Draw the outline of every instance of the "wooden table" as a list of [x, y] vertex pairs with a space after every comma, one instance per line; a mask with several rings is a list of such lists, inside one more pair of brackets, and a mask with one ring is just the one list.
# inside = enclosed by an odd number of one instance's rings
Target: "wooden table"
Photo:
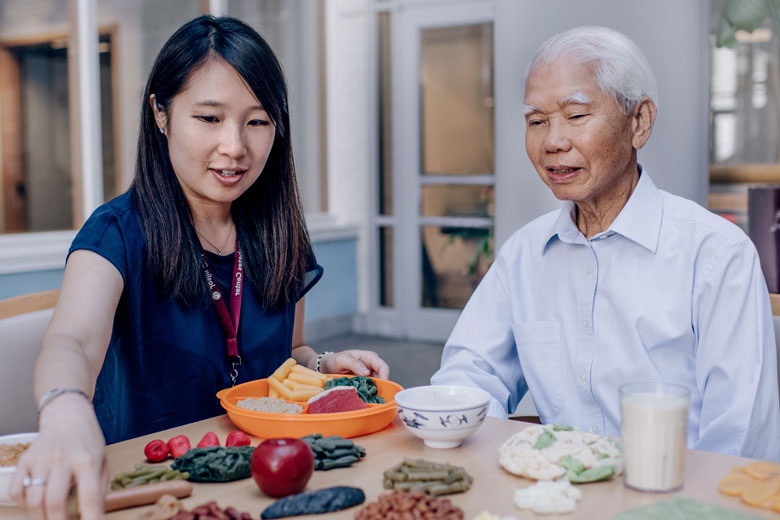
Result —
[[[367, 503], [387, 491], [382, 488], [382, 472], [406, 457], [419, 458], [462, 466], [475, 480], [469, 492], [445, 497], [464, 510], [466, 520], [470, 520], [483, 510], [502, 516], [513, 516], [519, 519], [544, 518], [588, 519], [608, 519], [618, 512], [670, 498], [673, 494], [644, 494], [624, 488], [622, 478], [580, 486], [583, 496], [573, 514], [559, 515], [538, 515], [526, 510], [518, 510], [513, 503], [513, 494], [516, 489], [527, 487], [534, 482], [506, 473], [498, 465], [498, 448], [503, 441], [529, 424], [522, 422], [490, 418], [457, 449], [441, 449], [427, 448], [421, 440], [411, 435], [397, 417], [389, 427], [374, 434], [353, 439], [367, 449], [367, 457], [351, 467], [326, 471], [315, 471], [307, 487], [308, 491], [336, 485], [358, 486], [365, 491]], [[780, 514], [746, 506], [737, 498], [723, 496], [716, 490], [717, 482], [733, 466], [746, 464], [749, 459], [692, 450], [688, 450], [686, 460], [685, 486], [680, 492], [689, 497], [763, 518], [780, 520]], [[111, 475], [132, 469], [136, 463], [144, 463], [143, 446], [154, 438], [166, 440], [178, 434], [186, 434], [195, 445], [207, 431], [214, 431], [223, 443], [227, 433], [236, 429], [225, 415], [108, 446], [108, 462]], [[187, 510], [214, 499], [223, 508], [230, 506], [250, 513], [255, 519], [274, 500], [265, 496], [251, 478], [229, 483], [217, 484], [194, 484], [194, 495], [182, 500]], [[341, 519], [352, 518], [361, 505], [347, 510], [326, 515], [294, 517], [304, 519], [308, 518]], [[107, 516], [109, 520], [135, 519], [146, 507], [113, 512]], [[0, 517], [7, 520], [26, 517], [21, 510], [0, 508]], [[260, 440], [253, 438], [253, 446]]]

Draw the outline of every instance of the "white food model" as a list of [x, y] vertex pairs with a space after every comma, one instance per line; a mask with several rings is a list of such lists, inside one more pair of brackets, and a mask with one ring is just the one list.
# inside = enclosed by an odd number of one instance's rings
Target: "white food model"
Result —
[[516, 475], [535, 480], [554, 480], [565, 478], [574, 483], [583, 483], [606, 479], [622, 473], [622, 455], [618, 442], [605, 436], [580, 431], [567, 426], [553, 425], [534, 425], [526, 428], [510, 437], [499, 449], [499, 463], [507, 471]]

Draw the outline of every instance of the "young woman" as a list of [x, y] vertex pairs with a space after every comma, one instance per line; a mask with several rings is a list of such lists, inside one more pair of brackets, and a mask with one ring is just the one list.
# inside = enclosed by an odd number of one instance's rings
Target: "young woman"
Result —
[[201, 17], [181, 27], [162, 48], [154, 64], [143, 97], [136, 177], [129, 191], [97, 209], [74, 239], [68, 258], [60, 296], [36, 366], [35, 392], [39, 402], [39, 437], [22, 458], [11, 486], [12, 496], [36, 518], [64, 518], [64, 503], [72, 484], [76, 484], [83, 518], [101, 517], [107, 478], [104, 445], [221, 414], [216, 392], [235, 383], [266, 377], [290, 355], [303, 365], [326, 372], [388, 377], [388, 366], [374, 353], [357, 350], [317, 355], [303, 340], [304, 295], [322, 276], [322, 269], [315, 261], [304, 222], [294, 174], [285, 83], [279, 63], [265, 41], [252, 29], [236, 19]]

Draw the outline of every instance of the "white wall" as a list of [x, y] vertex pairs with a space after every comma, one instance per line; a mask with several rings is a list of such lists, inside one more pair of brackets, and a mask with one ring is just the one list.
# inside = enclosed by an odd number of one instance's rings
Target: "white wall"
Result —
[[660, 188], [704, 204], [708, 187], [708, 159], [709, 69], [708, 65], [710, 0], [656, 0], [649, 2], [618, 0], [496, 0], [495, 38], [497, 187], [496, 194], [496, 235], [498, 244], [503, 243], [512, 232], [535, 217], [560, 206], [537, 175], [524, 152], [525, 122], [523, 116], [523, 83], [525, 70], [539, 44], [551, 35], [579, 25], [604, 25], [626, 33], [642, 49], [655, 73], [659, 88], [659, 112], [650, 141], [639, 153], [639, 160]]
[[356, 224], [358, 228], [357, 262], [358, 280], [358, 310], [366, 313], [370, 304], [370, 288], [371, 280], [369, 240], [370, 227], [371, 189], [370, 175], [374, 172], [371, 155], [375, 133], [371, 125], [374, 120], [372, 100], [372, 51], [374, 47], [370, 39], [374, 36], [371, 27], [375, 16], [368, 0], [329, 0], [325, 3], [326, 13], [328, 176], [329, 213], [339, 222]]

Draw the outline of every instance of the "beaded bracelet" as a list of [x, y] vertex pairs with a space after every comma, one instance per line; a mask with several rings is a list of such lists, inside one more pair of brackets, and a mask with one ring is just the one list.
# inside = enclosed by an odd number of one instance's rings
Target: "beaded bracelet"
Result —
[[321, 372], [321, 364], [322, 360], [326, 355], [330, 354], [334, 354], [334, 352], [332, 351], [324, 351], [318, 355], [317, 358], [315, 367], [315, 371], [317, 372]]

